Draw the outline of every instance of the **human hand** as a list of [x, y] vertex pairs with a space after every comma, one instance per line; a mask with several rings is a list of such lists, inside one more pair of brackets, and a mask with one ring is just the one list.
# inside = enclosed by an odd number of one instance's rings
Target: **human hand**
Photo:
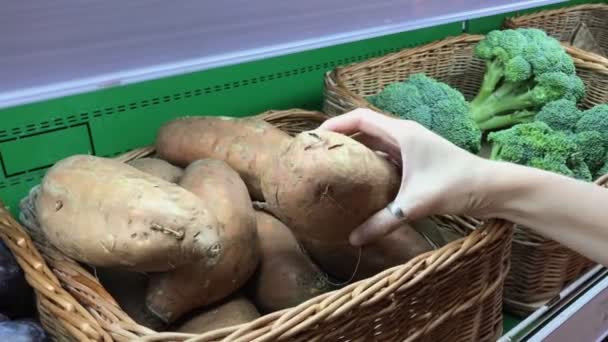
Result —
[[481, 190], [484, 183], [483, 179], [490, 176], [484, 171], [489, 162], [460, 148], [415, 122], [391, 118], [368, 109], [357, 109], [343, 115], [332, 118], [323, 123], [319, 129], [333, 131], [348, 135], [358, 133], [356, 139], [372, 149], [386, 153], [389, 158], [401, 165], [402, 171], [402, 181], [400, 189], [393, 203], [403, 215], [396, 215], [387, 209], [382, 209], [353, 231], [350, 236], [351, 244], [357, 246], [369, 243], [393, 231], [404, 221], [412, 221], [432, 215], [441, 214], [464, 214], [481, 216], [490, 203]]

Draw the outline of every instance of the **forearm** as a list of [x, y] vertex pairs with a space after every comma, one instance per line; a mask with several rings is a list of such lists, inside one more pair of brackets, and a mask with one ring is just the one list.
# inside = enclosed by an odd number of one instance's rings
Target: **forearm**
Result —
[[587, 183], [556, 174], [517, 165], [497, 162], [488, 162], [488, 178], [486, 190], [486, 198], [490, 204], [487, 208], [487, 215], [505, 219], [533, 229], [539, 233], [558, 242], [603, 265], [608, 265], [608, 190], [591, 183]]

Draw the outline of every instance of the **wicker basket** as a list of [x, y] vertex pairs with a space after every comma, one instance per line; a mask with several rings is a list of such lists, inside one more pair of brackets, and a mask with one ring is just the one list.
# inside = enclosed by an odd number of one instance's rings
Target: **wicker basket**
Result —
[[[358, 107], [366, 107], [382, 112], [367, 101], [365, 97], [376, 94], [388, 84], [406, 79], [408, 75], [421, 72], [445, 82], [462, 91], [469, 100], [474, 97], [481, 83], [485, 68], [484, 62], [472, 56], [474, 45], [481, 40], [484, 36], [470, 35], [461, 35], [419, 47], [405, 50], [382, 57], [339, 68], [326, 74], [324, 111], [330, 115], [338, 115]], [[589, 260], [554, 242], [541, 237], [522, 227], [515, 229], [512, 266], [505, 285], [505, 305], [516, 313], [529, 313], [553, 297], [570, 281], [576, 278], [592, 264]], [[571, 47], [566, 47], [567, 51], [573, 56], [578, 74], [585, 83], [588, 92], [580, 105], [585, 108], [608, 102], [608, 65], [595, 62], [601, 57]]]
[[[90, 272], [46, 243], [38, 228], [30, 196], [22, 201], [21, 225], [4, 209], [0, 209], [0, 235], [14, 253], [37, 295], [39, 312], [44, 326], [56, 340], [133, 341], [378, 341], [414, 340], [431, 341], [495, 341], [502, 332], [502, 289], [509, 266], [512, 224], [499, 220], [490, 220], [483, 224], [474, 220], [447, 216], [434, 219], [444, 227], [449, 227], [470, 234], [439, 249], [418, 256], [406, 264], [385, 271], [375, 276], [315, 298], [296, 307], [264, 316], [251, 323], [217, 330], [200, 336], [167, 332], [158, 333], [137, 324], [123, 312], [111, 296]], [[285, 130], [293, 133], [316, 126], [324, 115], [295, 110], [286, 112], [272, 112], [264, 114], [266, 119]], [[143, 148], [119, 157], [122, 162], [152, 154], [152, 148]], [[35, 196], [36, 188], [30, 193]]]
[[573, 31], [577, 28], [580, 23], [584, 23], [596, 39], [597, 43], [602, 51], [605, 57], [608, 52], [608, 5], [604, 4], [588, 4], [586, 5], [575, 6], [552, 10], [546, 10], [531, 14], [506, 19], [504, 26], [508, 28], [514, 28], [529, 27], [542, 29], [552, 36], [563, 42], [568, 42]]

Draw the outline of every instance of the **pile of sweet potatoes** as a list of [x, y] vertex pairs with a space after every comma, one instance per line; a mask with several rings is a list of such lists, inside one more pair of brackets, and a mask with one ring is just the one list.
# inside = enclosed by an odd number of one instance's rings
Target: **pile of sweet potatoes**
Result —
[[394, 164], [355, 140], [340, 134], [318, 130], [305, 132], [292, 136], [258, 118], [188, 117], [174, 120], [161, 127], [155, 143], [156, 155], [126, 163], [101, 157], [78, 155], [59, 161], [48, 171], [41, 184], [35, 205], [40, 227], [51, 244], [73, 259], [96, 268], [99, 279], [115, 297], [125, 311], [139, 323], [158, 330], [171, 329], [187, 332], [199, 332], [249, 321], [263, 314], [294, 306], [347, 282], [368, 277], [432, 249], [425, 239], [411, 226], [404, 225], [387, 237], [361, 249], [348, 245], [348, 234], [375, 212], [386, 206], [397, 193], [401, 174]]

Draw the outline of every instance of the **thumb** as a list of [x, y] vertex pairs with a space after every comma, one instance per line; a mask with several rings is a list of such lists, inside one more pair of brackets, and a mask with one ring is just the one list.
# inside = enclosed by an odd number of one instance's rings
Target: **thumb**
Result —
[[393, 203], [378, 211], [357, 228], [351, 232], [349, 239], [352, 246], [360, 246], [371, 243], [389, 234], [400, 226], [405, 222], [414, 220], [419, 208], [418, 201], [409, 201], [398, 197]]

